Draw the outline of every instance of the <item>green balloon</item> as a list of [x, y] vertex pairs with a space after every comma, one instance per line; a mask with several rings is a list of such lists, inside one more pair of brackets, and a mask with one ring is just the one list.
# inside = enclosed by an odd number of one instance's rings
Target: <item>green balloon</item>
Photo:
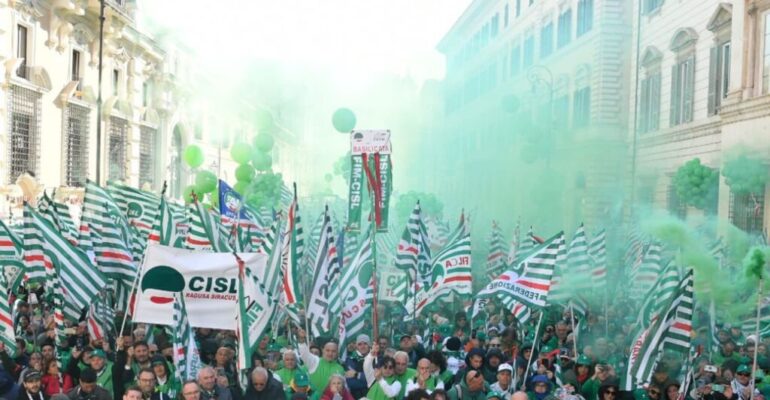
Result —
[[354, 113], [350, 109], [346, 108], [338, 108], [334, 113], [332, 117], [332, 123], [334, 127], [338, 132], [343, 133], [348, 133], [355, 128], [356, 122], [356, 117]]
[[202, 151], [200, 147], [196, 145], [189, 145], [184, 149], [183, 156], [183, 160], [192, 168], [196, 168], [203, 164], [204, 160], [204, 156]]
[[254, 139], [254, 146], [260, 151], [267, 153], [273, 148], [274, 144], [274, 140], [273, 136], [269, 133], [265, 132], [260, 132]]
[[249, 164], [245, 163], [238, 166], [235, 171], [235, 175], [238, 182], [245, 182], [247, 183], [252, 181], [255, 175], [255, 169]]
[[266, 171], [270, 169], [272, 165], [272, 159], [270, 155], [259, 151], [255, 151], [252, 156], [252, 163], [255, 169], [259, 171]]
[[232, 145], [230, 153], [233, 160], [239, 164], [244, 164], [249, 162], [252, 151], [252, 147], [248, 143], [238, 142]]
[[183, 198], [186, 204], [192, 203], [194, 201], [193, 194], [197, 195], [195, 196], [200, 196], [200, 195], [196, 190], [195, 185], [189, 185], [183, 189]]
[[217, 178], [215, 174], [210, 171], [204, 170], [197, 173], [195, 179], [195, 186], [196, 190], [199, 194], [199, 196], [205, 193], [209, 193], [217, 189]]
[[242, 195], [245, 195], [250, 183], [249, 182], [237, 181], [233, 187], [233, 189], [237, 192]]

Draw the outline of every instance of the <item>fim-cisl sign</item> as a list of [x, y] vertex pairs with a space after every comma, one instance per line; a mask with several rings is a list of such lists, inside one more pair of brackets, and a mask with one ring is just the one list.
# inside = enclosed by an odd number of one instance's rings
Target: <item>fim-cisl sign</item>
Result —
[[[137, 322], [168, 325], [173, 325], [173, 305], [175, 297], [181, 293], [184, 298], [189, 321], [192, 327], [220, 329], [235, 329], [235, 324], [238, 295], [238, 263], [233, 253], [210, 253], [150, 244], [147, 249], [136, 287], [136, 296], [133, 322]], [[258, 253], [238, 254], [252, 274], [258, 277], [263, 277], [268, 255]]]

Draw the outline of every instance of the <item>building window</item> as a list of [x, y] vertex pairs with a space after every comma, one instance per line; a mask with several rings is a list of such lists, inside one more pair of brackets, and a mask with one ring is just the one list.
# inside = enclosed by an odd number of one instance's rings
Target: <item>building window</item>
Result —
[[523, 51], [523, 68], [527, 68], [531, 67], [534, 63], [535, 41], [532, 34], [525, 39]]
[[565, 46], [570, 43], [571, 39], [572, 27], [571, 25], [572, 21], [572, 16], [571, 9], [568, 9], [561, 14], [560, 14], [558, 22], [558, 30], [557, 47], [561, 48]]
[[515, 17], [520, 17], [521, 13], [521, 0], [516, 0], [515, 7]]
[[504, 28], [507, 28], [509, 24], [510, 10], [509, 4], [506, 3], [504, 7]]
[[765, 94], [770, 93], [770, 12], [764, 14], [764, 37], [763, 66], [762, 74], [763, 84], [763, 93]]
[[40, 149], [40, 132], [42, 97], [40, 93], [20, 86], [12, 85], [10, 90], [9, 113], [9, 128], [8, 157], [8, 173], [7, 181], [14, 184], [18, 176], [28, 171], [36, 175], [38, 172]]
[[113, 180], [124, 180], [127, 168], [127, 150], [128, 124], [126, 120], [112, 115], [109, 120], [108, 155], [109, 168], [108, 179]]
[[593, 0], [579, 0], [578, 4], [577, 19], [578, 17], [577, 28], [577, 37], [579, 37], [586, 33], [592, 29], [593, 21], [593, 15], [594, 11]]
[[157, 130], [147, 126], [140, 126], [140, 158], [140, 187], [145, 184], [149, 184], [151, 188], [155, 188], [156, 170], [156, 159], [155, 155], [158, 153], [156, 148], [157, 134]]
[[499, 13], [496, 13], [491, 22], [491, 37], [493, 38], [497, 36], [499, 32]]
[[731, 46], [730, 42], [725, 42], [711, 48], [710, 55], [709, 81], [708, 102], [708, 115], [711, 116], [718, 114], [721, 106], [721, 101], [727, 96], [729, 88], [730, 66], [730, 58]]
[[675, 185], [670, 185], [668, 190], [667, 197], [667, 209], [669, 214], [682, 220], [686, 219], [687, 212], [687, 208], [686, 204], [682, 201], [677, 193]]
[[152, 93], [152, 85], [148, 82], [144, 82], [142, 86], [142, 103], [144, 107], [150, 107], [151, 105]]
[[645, 14], [649, 14], [657, 10], [662, 6], [663, 0], [644, 0], [643, 5], [643, 13]]
[[78, 82], [76, 90], [81, 90], [82, 86], [80, 80], [81, 82], [81, 53], [77, 50], [72, 50], [71, 69], [71, 81], [75, 81]]
[[670, 110], [670, 125], [675, 126], [684, 123], [691, 122], [693, 118], [694, 74], [694, 56], [690, 56], [672, 67], [671, 105]]
[[28, 63], [28, 28], [22, 25], [17, 25], [17, 46], [16, 57], [22, 60], [16, 72], [19, 77], [26, 79], [28, 79], [28, 71], [27, 67]]
[[118, 69], [113, 69], [113, 95], [118, 97], [120, 78], [120, 70]]
[[540, 57], [545, 58], [549, 56], [553, 51], [553, 23], [549, 22], [541, 28]]
[[510, 63], [510, 76], [515, 76], [519, 74], [521, 70], [521, 48], [518, 44], [512, 48]]
[[660, 110], [660, 104], [661, 74], [659, 70], [656, 73], [650, 74], [641, 81], [639, 105], [639, 117], [638, 128], [640, 133], [653, 132], [659, 130]]
[[574, 106], [573, 127], [577, 129], [586, 127], [589, 125], [590, 117], [590, 87], [587, 86], [575, 91], [573, 100]]
[[65, 126], [63, 142], [63, 149], [65, 164], [64, 177], [65, 185], [73, 187], [82, 187], [85, 183], [88, 173], [88, 147], [90, 112], [90, 108], [68, 103], [64, 110], [64, 116]]
[[730, 222], [738, 228], [750, 234], [761, 235], [764, 231], [763, 221], [764, 219], [764, 194], [736, 194], [731, 191], [730, 196], [730, 201], [729, 216]]

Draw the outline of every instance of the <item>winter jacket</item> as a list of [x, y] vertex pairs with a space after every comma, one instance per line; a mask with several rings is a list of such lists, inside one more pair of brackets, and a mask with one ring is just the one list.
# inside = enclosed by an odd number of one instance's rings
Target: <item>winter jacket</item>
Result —
[[281, 400], [286, 398], [283, 386], [280, 382], [271, 376], [269, 375], [267, 384], [263, 390], [258, 392], [253, 385], [249, 385], [244, 396], [243, 400]]

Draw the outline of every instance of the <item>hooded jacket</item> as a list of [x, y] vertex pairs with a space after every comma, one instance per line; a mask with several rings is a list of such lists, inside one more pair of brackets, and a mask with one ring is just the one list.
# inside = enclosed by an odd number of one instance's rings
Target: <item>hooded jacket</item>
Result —
[[274, 378], [272, 373], [269, 372], [266, 387], [261, 391], [257, 392], [252, 384], [249, 385], [243, 398], [243, 400], [281, 400], [286, 398], [283, 386], [279, 381]]
[[[465, 358], [465, 367], [462, 368], [455, 374], [454, 381], [455, 384], [463, 382], [466, 372], [470, 370], [476, 370], [481, 373], [483, 373], [483, 368], [486, 363], [486, 359], [484, 350], [477, 348], [472, 348], [467, 354]], [[470, 361], [472, 356], [481, 356], [482, 360], [481, 368], [472, 368]]]

